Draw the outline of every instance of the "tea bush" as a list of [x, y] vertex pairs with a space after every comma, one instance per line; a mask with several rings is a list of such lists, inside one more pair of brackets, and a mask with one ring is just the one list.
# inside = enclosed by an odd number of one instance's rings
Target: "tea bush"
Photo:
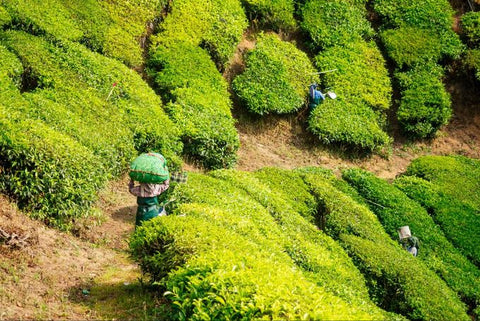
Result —
[[309, 85], [314, 82], [318, 82], [318, 78], [315, 74], [315, 69], [305, 53], [296, 48], [294, 44], [282, 41], [277, 35], [261, 35], [257, 38], [256, 47], [246, 56], [246, 68], [244, 72], [236, 77], [232, 83], [232, 88], [250, 111], [261, 115], [273, 112], [278, 113], [288, 113], [299, 109], [305, 102]]
[[239, 146], [239, 139], [234, 124], [234, 120], [230, 112], [231, 104], [227, 89], [227, 83], [218, 72], [205, 50], [185, 42], [179, 42], [169, 47], [159, 46], [152, 56], [149, 62], [149, 72], [153, 78], [157, 91], [163, 94], [164, 99], [169, 102], [166, 107], [168, 112], [172, 119], [179, 127], [185, 146], [184, 152], [207, 168], [217, 168], [233, 166], [236, 161], [236, 152]]
[[464, 14], [461, 18], [461, 24], [463, 33], [466, 38], [471, 46], [476, 46], [480, 45], [480, 12], [471, 11]]
[[40, 5], [34, 1], [22, 1], [6, 0], [2, 3], [12, 18], [11, 27], [15, 29], [20, 29], [37, 35], [41, 35], [60, 40], [67, 40], [81, 42], [93, 50], [98, 51], [109, 57], [116, 58], [130, 66], [139, 66], [143, 63], [142, 49], [139, 43], [139, 38], [146, 33], [147, 22], [152, 21], [159, 13], [159, 3], [145, 0], [125, 1], [106, 1], [86, 0], [81, 2], [68, 0], [51, 0], [45, 1]]
[[178, 42], [186, 42], [196, 46], [200, 46], [207, 50], [222, 70], [226, 65], [233, 54], [237, 45], [241, 38], [244, 30], [247, 26], [246, 16], [239, 0], [229, 0], [225, 1], [215, 0], [203, 0], [199, 1], [187, 0], [176, 0], [171, 3], [169, 12], [165, 19], [159, 26], [160, 32], [152, 37], [153, 49], [160, 45], [169, 47]]
[[[457, 318], [466, 318], [464, 308], [456, 296], [436, 275], [414, 260], [388, 237], [375, 215], [362, 205], [336, 188], [332, 184], [339, 186], [353, 193], [343, 182], [338, 180], [327, 172], [312, 168], [307, 168], [291, 172], [284, 170], [269, 169], [261, 175], [262, 181], [267, 182], [275, 195], [279, 196], [288, 203], [310, 203], [314, 195], [316, 203], [316, 224], [323, 222], [325, 232], [339, 242], [354, 259], [355, 263], [365, 275], [370, 289], [370, 294], [378, 305], [390, 311], [401, 313], [408, 317], [429, 319], [446, 315]], [[423, 286], [410, 282], [410, 274], [414, 271], [422, 281]], [[410, 260], [408, 271], [398, 262]], [[435, 299], [429, 291], [434, 287]], [[365, 240], [364, 246], [360, 246], [361, 240]], [[356, 240], [350, 243], [350, 238]], [[304, 182], [299, 181], [300, 177]], [[249, 182], [244, 183], [250, 186]]]
[[[156, 260], [160, 266], [163, 257], [174, 257], [184, 262], [169, 272], [168, 277], [162, 283], [166, 290], [165, 295], [172, 303], [168, 316], [174, 320], [197, 319], [313, 319], [328, 319], [333, 317], [373, 319], [369, 314], [361, 311], [316, 286], [304, 277], [298, 270], [292, 269], [286, 257], [280, 253], [273, 254], [268, 248], [264, 248], [230, 230], [213, 225], [206, 217], [194, 217], [189, 210], [180, 213], [188, 215], [180, 218], [174, 216], [152, 221], [138, 230], [132, 243], [136, 252], [148, 248], [157, 248], [156, 254], [150, 261]], [[276, 273], [271, 273], [274, 266]]]
[[[386, 0], [373, 0], [373, 9], [380, 15], [382, 23], [381, 29], [397, 29], [403, 27], [410, 27], [424, 30], [438, 36], [442, 45], [442, 55], [453, 58], [458, 58], [464, 48], [458, 35], [454, 32], [452, 28], [454, 12], [450, 3], [446, 0], [437, 1], [431, 0], [420, 2], [413, 0], [402, 1]], [[405, 36], [410, 36], [406, 33]]]
[[404, 131], [413, 137], [422, 138], [426, 138], [434, 136], [437, 131], [450, 120], [452, 113], [450, 96], [441, 80], [443, 73], [443, 69], [438, 65], [426, 65], [424, 66], [418, 66], [406, 72], [397, 72], [394, 76], [398, 79], [401, 91], [400, 105], [397, 113], [397, 117]]
[[480, 48], [478, 49], [468, 49], [466, 53], [465, 64], [468, 68], [473, 69], [475, 73], [475, 77], [479, 80], [480, 80]]
[[441, 59], [443, 44], [436, 34], [433, 33], [428, 30], [422, 29], [415, 27], [405, 26], [395, 29], [388, 29], [382, 32], [380, 36], [385, 47], [388, 56], [395, 62], [396, 66], [400, 69], [413, 66], [417, 64], [423, 64], [431, 62], [435, 63]]
[[429, 213], [437, 224], [440, 225], [447, 238], [453, 244], [468, 258], [476, 265], [480, 267], [480, 218], [478, 214], [479, 209], [465, 202], [463, 202], [442, 192], [438, 186], [421, 178], [414, 176], [403, 176], [395, 180], [395, 186], [400, 189], [411, 198], [421, 204]]
[[11, 17], [5, 8], [0, 4], [0, 27], [4, 26], [5, 25], [10, 24], [12, 19]]
[[[96, 191], [104, 184], [107, 177], [99, 158], [83, 146], [68, 136], [52, 129], [39, 120], [27, 119], [12, 109], [22, 103], [21, 97], [15, 97], [15, 105], [6, 106], [5, 100], [0, 103], [0, 191], [14, 198], [21, 209], [31, 213], [33, 217], [43, 220], [47, 224], [68, 230], [73, 220], [89, 213], [89, 209], [96, 197]], [[5, 98], [3, 91], [0, 97]], [[5, 83], [2, 80], [2, 88]]]
[[[167, 296], [174, 302], [172, 306], [174, 318], [185, 316], [189, 317], [206, 310], [209, 316], [259, 318], [263, 316], [274, 318], [328, 318], [333, 316], [330, 311], [318, 308], [330, 302], [338, 307], [334, 315], [352, 313], [349, 318], [386, 318], [386, 314], [369, 303], [362, 278], [343, 251], [329, 238], [321, 234], [264, 185], [253, 174], [233, 171], [218, 171], [212, 173], [217, 179], [203, 175], [191, 175], [187, 184], [177, 187], [175, 194], [177, 205], [174, 213], [185, 217], [172, 216], [149, 222], [139, 229], [132, 239], [131, 245], [143, 268], [163, 284], [167, 291]], [[347, 308], [343, 301], [331, 292], [358, 304]], [[294, 264], [300, 265], [301, 270], [291, 269]], [[325, 298], [317, 302], [317, 294], [321, 294]], [[275, 273], [271, 273], [271, 266], [275, 266]], [[227, 288], [238, 290], [225, 292]], [[219, 295], [223, 300], [218, 304]], [[183, 222], [193, 221], [190, 225]], [[333, 264], [337, 269], [332, 272]]]
[[341, 47], [332, 47], [319, 54], [316, 58], [316, 64], [320, 70], [328, 70], [337, 69], [337, 71], [325, 74], [323, 80], [323, 86], [333, 88], [338, 98], [334, 100], [327, 99], [320, 104], [312, 113], [309, 120], [309, 129], [325, 143], [340, 143], [357, 149], [371, 151], [380, 149], [390, 142], [390, 137], [381, 129], [385, 123], [385, 116], [384, 111], [390, 107], [391, 86], [387, 71], [385, 67], [385, 63], [378, 48], [372, 43], [359, 42]]
[[292, 31], [296, 29], [297, 23], [295, 17], [295, 1], [289, 0], [277, 0], [273, 1], [263, 0], [242, 0], [242, 3], [250, 20], [254, 23], [258, 21], [266, 28], [271, 28], [277, 31], [283, 30], [286, 31]]
[[428, 180], [437, 186], [444, 193], [460, 201], [465, 202], [477, 208], [480, 208], [480, 160], [457, 155], [458, 156], [424, 156], [416, 159], [408, 166], [406, 175], [419, 177]]
[[370, 208], [375, 212], [385, 229], [392, 239], [398, 239], [397, 229], [402, 226], [408, 225], [414, 235], [420, 239], [420, 250], [417, 258], [422, 260], [429, 268], [440, 276], [465, 302], [474, 307], [480, 302], [480, 270], [463, 256], [447, 239], [444, 233], [428, 214], [426, 210], [395, 187], [369, 173], [359, 169], [351, 169], [344, 171], [343, 176], [369, 203]]
[[[49, 190], [49, 197], [40, 196], [45, 193], [32, 187], [31, 197], [25, 199], [22, 191], [10, 186], [7, 192], [25, 208], [38, 210], [42, 219], [53, 225], [58, 224], [69, 229], [67, 218], [71, 221], [88, 213], [87, 203], [94, 201], [90, 191], [95, 191], [109, 178], [121, 173], [138, 152], [153, 150], [160, 151], [170, 160], [169, 165], [174, 169], [179, 167], [180, 159], [177, 155], [181, 150], [178, 131], [162, 110], [160, 100], [138, 75], [120, 63], [91, 52], [79, 44], [65, 41], [60, 44], [46, 41], [39, 37], [16, 31], [8, 31], [0, 34], [0, 42], [4, 44], [2, 55], [6, 58], [2, 64], [7, 70], [4, 77], [5, 87], [3, 102], [7, 111], [21, 114], [25, 121], [17, 130], [30, 121], [39, 121], [59, 141], [64, 141], [75, 148], [87, 148], [78, 154], [92, 153], [86, 159], [84, 165], [78, 164], [74, 166], [67, 162], [64, 166], [70, 166], [78, 172], [78, 178], [72, 174], [66, 175], [64, 184], [75, 186], [77, 180], [85, 180], [77, 187], [79, 195], [88, 194], [88, 202], [82, 200], [83, 196], [73, 197], [66, 196], [61, 187]], [[22, 176], [20, 169], [46, 171], [45, 175], [55, 175], [55, 166], [19, 162], [21, 155], [13, 153], [8, 160], [16, 166], [10, 179], [31, 188], [35, 183], [35, 176], [28, 178]], [[57, 154], [50, 152], [45, 154], [39, 145], [29, 145], [29, 153], [44, 153], [44, 162], [55, 162]], [[12, 146], [5, 145], [5, 152], [17, 150], [12, 142]], [[100, 168], [92, 170], [87, 159], [93, 159], [91, 163]], [[75, 156], [70, 162], [79, 161]], [[112, 87], [113, 82], [117, 82], [118, 86]], [[88, 175], [99, 175], [94, 179]], [[45, 144], [50, 147], [51, 140]], [[69, 201], [63, 204], [64, 199]]]
[[343, 45], [354, 42], [361, 42], [365, 39], [369, 39], [374, 36], [374, 31], [366, 17], [367, 13], [365, 6], [365, 1], [309, 0], [301, 8], [302, 24], [301, 25], [302, 29], [308, 34], [314, 47], [318, 49], [325, 49], [336, 46], [340, 47]]

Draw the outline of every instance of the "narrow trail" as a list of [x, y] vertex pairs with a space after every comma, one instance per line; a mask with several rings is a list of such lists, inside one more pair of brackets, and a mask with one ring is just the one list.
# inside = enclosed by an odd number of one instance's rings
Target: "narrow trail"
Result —
[[[14, 248], [0, 245], [0, 280], [2, 285], [0, 289], [0, 320], [45, 319], [80, 320], [118, 319], [136, 319], [143, 318], [146, 307], [156, 303], [154, 298], [143, 290], [140, 282], [141, 274], [139, 268], [127, 255], [128, 240], [134, 228], [135, 198], [126, 192], [126, 180], [121, 180], [110, 184], [101, 194], [100, 199], [97, 203], [98, 210], [104, 212], [102, 225], [98, 222], [88, 229], [82, 227], [78, 232], [78, 237], [46, 227], [40, 222], [31, 219], [19, 211], [5, 197], [0, 197], [0, 228], [9, 234], [23, 237], [28, 236], [22, 248]], [[91, 225], [96, 220], [88, 220]]]

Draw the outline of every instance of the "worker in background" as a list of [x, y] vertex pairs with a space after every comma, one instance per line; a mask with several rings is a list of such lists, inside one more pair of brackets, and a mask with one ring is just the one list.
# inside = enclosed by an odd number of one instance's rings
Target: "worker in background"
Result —
[[140, 185], [135, 186], [135, 182], [131, 179], [129, 183], [129, 192], [137, 197], [137, 205], [138, 205], [135, 224], [138, 226], [144, 222], [158, 216], [166, 215], [164, 207], [159, 204], [158, 196], [169, 188], [169, 179], [165, 180], [162, 184], [140, 183]]
[[419, 239], [416, 237], [411, 235], [411, 234], [410, 230], [408, 226], [404, 226], [398, 229], [398, 231], [400, 239], [400, 242], [403, 248], [405, 249], [414, 256], [416, 257], [418, 255], [419, 245]]
[[309, 101], [309, 113], [311, 113], [318, 105], [321, 101], [325, 100], [325, 96], [321, 91], [317, 89], [318, 85], [315, 83], [309, 86]]

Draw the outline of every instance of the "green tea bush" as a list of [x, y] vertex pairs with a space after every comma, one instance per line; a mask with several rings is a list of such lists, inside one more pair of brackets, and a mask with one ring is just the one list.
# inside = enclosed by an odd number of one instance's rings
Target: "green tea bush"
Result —
[[395, 186], [424, 207], [432, 217], [437, 224], [440, 225], [444, 233], [451, 243], [457, 247], [460, 251], [476, 265], [480, 267], [480, 217], [478, 214], [479, 209], [465, 202], [459, 200], [442, 192], [441, 189], [434, 184], [421, 178], [414, 176], [403, 176], [395, 180]]
[[250, 21], [259, 21], [264, 27], [271, 28], [277, 31], [283, 30], [286, 31], [292, 31], [296, 29], [297, 23], [294, 15], [295, 13], [295, 1], [289, 0], [276, 0], [272, 1], [264, 0], [242, 0], [242, 3], [246, 11]]
[[[27, 155], [17, 152], [16, 140], [5, 140], [3, 153], [9, 153], [7, 167], [12, 167], [12, 171], [8, 176], [11, 182], [6, 184], [3, 189], [25, 209], [39, 211], [35, 215], [52, 225], [68, 229], [75, 219], [89, 213], [89, 206], [95, 198], [95, 193], [106, 180], [123, 172], [138, 152], [153, 150], [160, 151], [168, 158], [173, 169], [179, 167], [181, 146], [177, 129], [162, 110], [160, 100], [138, 75], [120, 63], [91, 52], [80, 44], [64, 41], [61, 45], [45, 41], [41, 38], [16, 31], [7, 31], [0, 35], [2, 62], [0, 66], [3, 88], [1, 99], [6, 112], [15, 113], [15, 119], [23, 118], [22, 122], [10, 121], [12, 135], [37, 121], [42, 127], [34, 126], [35, 132], [19, 136], [20, 141], [39, 141], [25, 145]], [[70, 150], [78, 154], [63, 162], [56, 159], [67, 155]], [[22, 158], [31, 154], [36, 156], [40, 161], [23, 162]], [[57, 143], [69, 145], [58, 149], [58, 155], [53, 145]], [[44, 183], [44, 179], [58, 179], [59, 183]], [[113, 82], [118, 82], [118, 87], [112, 87]], [[36, 133], [45, 129], [44, 135]], [[55, 165], [59, 161], [58, 172]]]
[[[188, 211], [184, 211], [185, 217], [172, 216], [157, 220], [153, 220], [137, 231], [131, 243], [135, 252], [142, 256], [142, 250], [156, 249], [154, 256], [150, 256], [145, 251], [146, 257], [160, 265], [163, 257], [173, 258], [180, 264], [168, 273], [167, 277], [162, 283], [166, 290], [165, 294], [173, 303], [169, 315], [172, 320], [200, 319], [328, 319], [333, 317], [367, 319], [374, 319], [369, 314], [359, 310], [316, 286], [304, 277], [300, 271], [291, 268], [287, 257], [278, 252], [274, 254], [269, 250], [227, 229], [213, 225], [206, 217], [200, 218], [194, 216]], [[275, 266], [275, 273], [271, 272]]]
[[361, 42], [365, 39], [369, 39], [374, 35], [374, 31], [366, 17], [365, 1], [359, 1], [357, 4], [355, 1], [323, 0], [308, 0], [301, 9], [302, 22], [301, 27], [309, 36], [314, 47], [318, 49], [326, 49], [330, 47], [339, 46], [354, 42]]
[[261, 115], [273, 112], [278, 113], [288, 113], [299, 109], [305, 102], [305, 98], [308, 92], [308, 86], [313, 82], [318, 82], [318, 78], [315, 74], [315, 69], [305, 53], [296, 48], [294, 44], [282, 41], [278, 36], [272, 34], [262, 35], [257, 38], [256, 46], [246, 57], [246, 70], [232, 81], [232, 88], [250, 111]]
[[440, 276], [452, 289], [458, 293], [463, 300], [473, 307], [480, 303], [480, 270], [467, 259], [449, 242], [440, 228], [429, 215], [425, 209], [397, 188], [367, 172], [359, 169], [350, 169], [343, 172], [343, 177], [368, 201], [371, 208], [379, 218], [386, 231], [392, 239], [398, 239], [397, 229], [402, 226], [408, 225], [414, 235], [420, 239], [420, 250], [417, 258], [422, 260], [429, 268]]
[[406, 175], [419, 177], [428, 180], [434, 184], [444, 193], [460, 201], [468, 203], [474, 207], [480, 208], [480, 160], [469, 158], [462, 156], [425, 156], [416, 159], [411, 163], [407, 169]]
[[[325, 232], [339, 242], [354, 259], [355, 263], [365, 275], [371, 296], [378, 305], [389, 311], [400, 313], [408, 317], [417, 316], [422, 316], [426, 319], [448, 315], [452, 317], [465, 319], [466, 315], [462, 305], [451, 290], [433, 273], [413, 260], [409, 264], [408, 272], [399, 262], [404, 259], [408, 261], [411, 255], [401, 250], [387, 235], [373, 213], [336, 188], [332, 184], [349, 188], [330, 174], [310, 167], [293, 172], [275, 169], [269, 169], [265, 172], [261, 171], [261, 178], [263, 182], [267, 183], [274, 193], [289, 204], [312, 202], [312, 195], [317, 203], [316, 222], [323, 222]], [[412, 270], [418, 275], [424, 285], [420, 287], [409, 280]], [[350, 242], [345, 241], [350, 237], [364, 239], [367, 244], [362, 247], [358, 246], [360, 241]], [[434, 287], [435, 298], [431, 297], [429, 290]], [[269, 200], [272, 198], [261, 195], [263, 199]], [[250, 182], [246, 181], [244, 185], [251, 186]], [[375, 249], [370, 252], [372, 246]], [[299, 181], [300, 177], [304, 182]]]
[[235, 51], [236, 47], [240, 40], [244, 30], [247, 26], [246, 16], [239, 0], [229, 0], [225, 1], [215, 0], [203, 0], [199, 1], [187, 0], [174, 0], [170, 6], [170, 11], [163, 22], [159, 25], [160, 31], [157, 35], [152, 37], [153, 47], [162, 46], [170, 47], [178, 42], [186, 42], [196, 46], [200, 45], [207, 50], [218, 65], [223, 69]]
[[[453, 58], [458, 58], [464, 48], [459, 37], [452, 28], [454, 12], [450, 4], [447, 0], [429, 0], [421, 2], [413, 0], [402, 1], [386, 0], [373, 0], [373, 9], [380, 15], [382, 22], [381, 29], [397, 29], [403, 27], [411, 27], [423, 30], [437, 36], [442, 45], [441, 49], [442, 55]], [[403, 36], [410, 37], [406, 32]], [[431, 43], [436, 47], [436, 41]]]
[[179, 127], [185, 146], [184, 152], [207, 168], [231, 167], [236, 161], [236, 152], [239, 146], [239, 139], [234, 124], [234, 120], [231, 114], [231, 102], [229, 98], [226, 82], [218, 72], [205, 50], [188, 43], [180, 42], [169, 47], [159, 46], [149, 61], [149, 72], [152, 76], [157, 90], [162, 93], [165, 100], [170, 100], [166, 107], [167, 111], [172, 119]]
[[390, 107], [391, 86], [385, 63], [378, 48], [372, 43], [358, 42], [342, 47], [332, 47], [319, 54], [316, 58], [316, 65], [321, 70], [328, 70], [337, 69], [336, 71], [326, 74], [323, 80], [324, 87], [332, 87], [338, 96], [336, 100], [326, 99], [313, 111], [309, 120], [309, 129], [325, 143], [340, 143], [355, 148], [368, 151], [379, 150], [390, 142], [390, 137], [381, 129], [385, 123], [385, 111]]
[[[190, 317], [207, 309], [210, 317], [260, 318], [265, 315], [274, 318], [331, 318], [330, 312], [318, 308], [330, 301], [337, 310], [336, 315], [351, 313], [350, 318], [385, 319], [387, 314], [370, 304], [364, 286], [363, 279], [342, 250], [330, 239], [316, 230], [278, 196], [250, 173], [231, 171], [218, 171], [210, 174], [218, 178], [192, 174], [187, 184], [177, 187], [175, 194], [177, 206], [174, 215], [187, 215], [183, 217], [171, 215], [164, 220], [153, 220], [139, 229], [132, 239], [131, 246], [142, 267], [165, 286], [167, 295], [173, 302], [173, 315]], [[354, 303], [347, 313], [344, 302], [331, 292]], [[323, 294], [322, 302], [314, 303], [317, 294]], [[219, 295], [223, 304], [216, 304]], [[271, 273], [271, 267], [275, 265], [275, 273]], [[296, 263], [301, 270], [292, 268]], [[231, 288], [226, 294], [224, 288]], [[202, 262], [201, 269], [197, 262]]]
[[87, 0], [83, 1], [59, 0], [50, 0], [40, 3], [29, 0], [24, 1], [6, 0], [2, 3], [12, 18], [11, 27], [15, 29], [20, 29], [37, 35], [41, 35], [60, 40], [67, 40], [81, 42], [91, 49], [102, 53], [109, 57], [113, 57], [131, 66], [140, 66], [143, 62], [142, 49], [139, 43], [139, 38], [146, 33], [146, 25], [158, 15], [160, 10], [158, 2], [142, 0], [126, 1], [105, 1]]
[[[179, 142], [178, 131], [161, 108], [162, 102], [137, 74], [120, 63], [92, 52], [79, 44], [66, 42], [58, 46], [49, 43], [37, 37], [31, 36], [21, 32], [10, 32], [3, 33], [2, 39], [3, 43], [20, 56], [24, 65], [37, 80], [37, 89], [32, 93], [34, 97], [42, 96], [57, 103], [62, 104], [72, 112], [77, 113], [84, 122], [89, 118], [97, 124], [104, 123], [103, 128], [95, 128], [99, 132], [106, 136], [102, 140], [109, 143], [116, 131], [123, 132], [135, 149], [141, 152], [152, 150], [160, 152], [172, 160], [171, 164], [178, 168], [180, 161], [177, 155], [181, 150], [181, 146]], [[129, 162], [133, 155], [125, 155], [125, 161]], [[56, 117], [53, 112], [47, 117]], [[116, 167], [117, 164], [110, 164], [109, 167]], [[87, 109], [83, 106], [92, 106]], [[119, 150], [120, 155], [125, 154]]]
[[[0, 191], [14, 198], [21, 209], [31, 213], [34, 218], [40, 219], [50, 225], [65, 229], [70, 228], [72, 220], [88, 214], [90, 206], [96, 199], [96, 192], [105, 182], [107, 177], [99, 158], [86, 148], [67, 135], [54, 130], [38, 120], [26, 119], [20, 114], [10, 109], [20, 104], [5, 106], [3, 101], [0, 105]], [[21, 97], [16, 97], [15, 101], [21, 102]]]
[[404, 131], [415, 138], [428, 138], [434, 136], [437, 131], [450, 120], [452, 113], [450, 96], [441, 80], [443, 73], [443, 69], [438, 65], [430, 65], [418, 66], [406, 72], [397, 72], [394, 76], [398, 79], [401, 90], [401, 94], [400, 105], [397, 113], [397, 117]]
[[0, 27], [2, 27], [5, 25], [10, 24], [12, 19], [11, 17], [5, 8], [0, 4]]
[[475, 73], [475, 77], [479, 80], [480, 80], [480, 49], [468, 49], [466, 53], [465, 64], [468, 68], [473, 69]]
[[385, 47], [387, 54], [395, 63], [397, 67], [401, 69], [407, 67], [411, 67], [417, 64], [424, 64], [430, 62], [436, 62], [441, 60], [443, 44], [436, 34], [424, 29], [422, 29], [415, 27], [405, 26], [395, 29], [388, 29], [382, 32], [380, 36]]
[[480, 45], [480, 12], [471, 11], [464, 14], [461, 18], [461, 24], [463, 33], [468, 41], [472, 46], [476, 46]]

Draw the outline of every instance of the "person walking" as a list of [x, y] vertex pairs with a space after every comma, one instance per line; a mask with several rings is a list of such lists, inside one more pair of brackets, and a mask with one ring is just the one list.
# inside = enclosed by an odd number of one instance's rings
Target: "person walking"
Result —
[[158, 196], [169, 188], [170, 181], [169, 179], [165, 180], [162, 184], [142, 183], [135, 185], [134, 179], [130, 179], [129, 186], [129, 192], [133, 195], [137, 197], [137, 205], [138, 205], [135, 222], [135, 227], [140, 226], [143, 222], [151, 219], [158, 216], [166, 215], [165, 212], [164, 207], [159, 204]]

